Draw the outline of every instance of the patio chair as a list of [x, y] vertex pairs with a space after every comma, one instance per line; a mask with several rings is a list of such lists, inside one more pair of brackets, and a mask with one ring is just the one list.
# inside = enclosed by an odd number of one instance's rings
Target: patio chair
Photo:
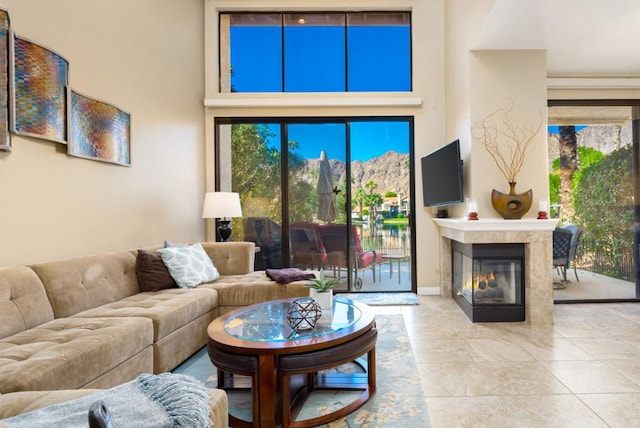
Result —
[[374, 250], [364, 250], [359, 237], [356, 226], [352, 225], [350, 233], [348, 236], [348, 229], [346, 224], [334, 223], [317, 226], [317, 231], [324, 245], [327, 255], [327, 266], [334, 269], [334, 273], [338, 272], [342, 269], [347, 269], [349, 274], [353, 274], [353, 284], [356, 289], [361, 289], [363, 285], [363, 279], [359, 274], [369, 269], [371, 269], [374, 283], [376, 280], [375, 267], [377, 262], [379, 262], [377, 254]]
[[281, 244], [281, 226], [268, 217], [247, 217], [244, 221], [244, 241], [254, 242], [259, 250], [256, 254], [255, 267], [256, 270], [264, 270], [268, 268], [281, 268], [281, 259], [282, 255]]
[[[568, 225], [563, 228], [572, 232], [571, 246], [569, 256], [569, 264], [567, 265], [567, 269], [571, 263], [573, 264], [574, 272], [577, 281], [580, 282], [577, 274], [576, 259], [576, 254], [577, 248], [581, 238], [582, 230], [580, 227], [573, 225]], [[566, 271], [565, 273], [565, 280], [566, 278]]]
[[318, 224], [310, 222], [297, 222], [290, 225], [291, 252], [293, 265], [303, 268], [323, 269], [326, 265], [328, 260], [328, 256], [323, 243], [317, 231]]
[[553, 232], [553, 267], [557, 269], [560, 274], [561, 272], [563, 279], [559, 282], [554, 282], [554, 289], [560, 289], [565, 288], [567, 283], [569, 282], [566, 277], [566, 270], [569, 264], [570, 258], [571, 243], [573, 234], [571, 231], [563, 228], [555, 228]]

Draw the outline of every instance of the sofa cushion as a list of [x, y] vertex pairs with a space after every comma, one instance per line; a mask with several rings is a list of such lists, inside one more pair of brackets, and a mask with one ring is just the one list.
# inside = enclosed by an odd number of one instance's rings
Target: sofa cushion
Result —
[[53, 320], [37, 327], [0, 340], [0, 392], [67, 389], [80, 388], [149, 347], [153, 342], [153, 326], [151, 320], [144, 318], [101, 318], [89, 319], [76, 317]]
[[[0, 419], [14, 416], [48, 406], [57, 404], [99, 392], [99, 389], [81, 389], [78, 390], [36, 391], [28, 391], [5, 394], [0, 394]], [[225, 390], [214, 388], [208, 390], [210, 401], [210, 411], [209, 416], [212, 422], [212, 427], [228, 427], [228, 400]], [[0, 420], [0, 428], [3, 424]]]
[[160, 249], [158, 251], [172, 276], [180, 288], [192, 288], [202, 283], [214, 281], [219, 278], [219, 274], [212, 261], [199, 243], [188, 246], [176, 246]]
[[177, 288], [163, 290], [156, 292], [145, 292], [134, 295], [109, 304], [87, 310], [76, 315], [83, 318], [104, 317], [144, 317], [152, 320], [154, 329], [154, 343], [218, 306], [218, 295], [210, 290], [200, 289], [181, 289]]
[[229, 275], [223, 276], [215, 282], [202, 284], [196, 288], [208, 288], [216, 290], [218, 294], [218, 302], [220, 307], [226, 306], [235, 307], [244, 306], [279, 299], [309, 296], [309, 290], [305, 285], [307, 281], [298, 281], [287, 284], [279, 284], [267, 277], [265, 271], [258, 271], [243, 275]]
[[[98, 401], [105, 405], [111, 412], [114, 422], [121, 427], [208, 427], [211, 423], [209, 417], [210, 407], [208, 390], [199, 380], [187, 375], [164, 373], [156, 375], [144, 373], [134, 379], [111, 388], [105, 389], [89, 395], [55, 405], [42, 408], [4, 420], [7, 424], [25, 428], [58, 426], [63, 427], [86, 427], [88, 410]], [[90, 426], [100, 426], [101, 424], [89, 423]]]
[[135, 274], [135, 257], [130, 251], [123, 251], [99, 255], [74, 258], [39, 264], [31, 266], [43, 283], [57, 319], [67, 317], [88, 309], [116, 301], [140, 292]]
[[29, 267], [17, 266], [0, 268], [0, 339], [37, 326], [53, 319], [53, 310], [47, 298], [44, 286], [36, 274]]
[[162, 289], [174, 288], [178, 287], [175, 281], [169, 272], [160, 255], [161, 254], [140, 249], [137, 253], [135, 269], [140, 291], [145, 292], [154, 291], [158, 291]]
[[45, 407], [81, 397], [100, 391], [97, 389], [76, 389], [72, 390], [42, 391], [23, 391], [5, 394], [0, 394], [0, 419], [11, 417], [37, 409]]
[[254, 242], [201, 242], [203, 248], [215, 265], [221, 276], [230, 275], [241, 275], [250, 273], [254, 271], [255, 253], [256, 248]]

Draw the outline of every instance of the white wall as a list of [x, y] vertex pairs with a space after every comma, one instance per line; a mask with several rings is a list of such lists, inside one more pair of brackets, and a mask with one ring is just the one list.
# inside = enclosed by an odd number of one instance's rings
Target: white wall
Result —
[[[531, 149], [526, 156], [524, 165], [517, 179], [516, 191], [520, 193], [532, 188], [534, 204], [524, 218], [536, 218], [539, 199], [549, 201], [548, 168], [548, 152], [546, 138], [547, 115], [546, 82], [546, 56], [543, 50], [498, 50], [494, 51], [472, 51], [470, 65], [471, 87], [470, 120], [477, 123], [498, 109], [511, 106], [513, 110], [513, 117], [520, 128], [536, 129], [541, 123], [539, 132], [535, 136]], [[475, 197], [479, 202], [480, 208], [479, 217], [499, 217], [491, 205], [491, 190], [495, 189], [507, 194], [509, 190], [508, 182], [482, 145], [473, 140], [470, 158], [468, 164], [469, 195]], [[508, 156], [508, 152], [504, 149], [503, 153]]]
[[204, 223], [200, 217], [204, 190], [204, 77], [203, 0], [112, 0], [101, 2], [78, 0], [1, 0], [0, 7], [9, 12], [14, 31], [18, 34], [52, 49], [70, 61], [70, 86], [79, 92], [115, 105], [131, 114], [131, 168], [66, 156], [66, 146], [38, 139], [13, 136], [13, 152], [0, 152], [0, 265], [27, 264], [73, 256], [161, 244], [164, 238], [179, 242], [204, 239]]

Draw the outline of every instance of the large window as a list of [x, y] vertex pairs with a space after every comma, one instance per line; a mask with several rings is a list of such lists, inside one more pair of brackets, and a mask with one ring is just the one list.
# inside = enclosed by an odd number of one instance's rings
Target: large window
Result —
[[239, 192], [244, 216], [233, 220], [233, 240], [253, 241], [260, 250], [256, 255], [256, 269], [278, 268], [292, 266], [304, 269], [324, 269], [327, 275], [340, 278], [339, 291], [415, 291], [412, 222], [413, 214], [412, 119], [407, 117], [378, 118], [297, 118], [260, 120], [242, 119], [218, 119], [217, 131], [218, 189]]
[[362, 12], [362, 13], [226, 13], [220, 14], [220, 92], [334, 92], [357, 91], [411, 91], [411, 15], [407, 12]]

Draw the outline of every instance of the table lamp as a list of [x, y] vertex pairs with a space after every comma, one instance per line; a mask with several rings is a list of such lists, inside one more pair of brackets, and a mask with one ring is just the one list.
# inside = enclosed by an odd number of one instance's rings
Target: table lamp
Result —
[[202, 218], [218, 218], [218, 234], [222, 242], [228, 241], [231, 235], [231, 230], [230, 222], [232, 217], [242, 217], [242, 211], [240, 201], [239, 194], [234, 192], [207, 192], [205, 195]]

